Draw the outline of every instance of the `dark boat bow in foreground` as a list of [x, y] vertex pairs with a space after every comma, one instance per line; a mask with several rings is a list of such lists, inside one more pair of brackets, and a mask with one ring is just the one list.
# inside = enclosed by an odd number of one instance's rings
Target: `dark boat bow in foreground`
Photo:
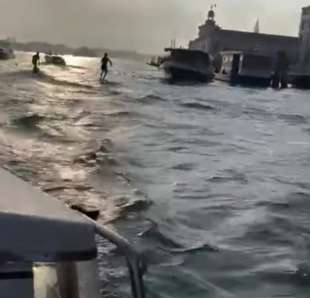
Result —
[[58, 201], [33, 188], [4, 170], [0, 169], [0, 186], [1, 190], [0, 201], [0, 223], [3, 239], [0, 244], [0, 297], [13, 298], [21, 297], [26, 298], [32, 298], [47, 297], [51, 298], [68, 297], [74, 298], [83, 297], [100, 298], [99, 279], [97, 268], [97, 247], [95, 239], [96, 235], [100, 236], [114, 244], [126, 259], [130, 276], [133, 298], [145, 298], [143, 279], [145, 266], [135, 248], [123, 237], [93, 221], [76, 213], [63, 205]]

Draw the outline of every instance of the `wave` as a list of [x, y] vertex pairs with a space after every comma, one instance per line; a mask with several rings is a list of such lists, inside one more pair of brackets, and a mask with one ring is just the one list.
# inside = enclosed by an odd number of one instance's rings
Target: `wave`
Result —
[[153, 203], [149, 200], [143, 195], [141, 199], [134, 199], [132, 198], [128, 200], [128, 204], [127, 202], [126, 204], [121, 206], [122, 212], [122, 213], [135, 212], [139, 212], [147, 210]]
[[261, 108], [253, 107], [245, 107], [242, 111], [243, 114], [248, 115], [252, 118], [256, 118], [265, 119], [268, 117], [273, 117], [273, 114], [269, 112], [268, 111]]
[[75, 184], [65, 183], [61, 183], [63, 184], [58, 184], [50, 185], [42, 187], [42, 189], [44, 192], [51, 193], [65, 190], [70, 189], [74, 189], [78, 191], [87, 191], [92, 189], [92, 187], [90, 186], [85, 185], [81, 184]]
[[138, 101], [143, 103], [150, 104], [155, 103], [159, 101], [166, 101], [166, 99], [160, 96], [154, 95], [148, 95], [141, 97], [137, 98]]
[[175, 249], [182, 249], [183, 247], [178, 243], [169, 237], [167, 236], [159, 230], [158, 224], [152, 221], [151, 220], [151, 225], [148, 229], [138, 235], [141, 236], [139, 237], [151, 239], [156, 241], [156, 242], [168, 247]]
[[104, 116], [113, 117], [127, 117], [132, 116], [136, 113], [134, 113], [127, 111], [114, 111], [116, 112], [105, 113]]
[[55, 118], [43, 116], [38, 114], [30, 114], [12, 120], [11, 125], [16, 129], [25, 133], [34, 134], [41, 139], [50, 143], [59, 143], [63, 144], [80, 142], [81, 140], [80, 138], [70, 134], [66, 130], [67, 127], [62, 124], [55, 121], [54, 122]]
[[269, 201], [264, 201], [257, 204], [257, 206], [260, 206], [265, 207], [276, 213], [280, 213], [284, 212], [285, 214], [290, 213], [288, 214], [299, 213], [307, 213], [307, 211], [310, 206], [310, 193], [308, 192], [291, 192], [293, 193], [289, 193], [286, 197], [280, 198], [276, 201], [271, 202]]
[[302, 263], [297, 265], [295, 269], [289, 269], [285, 271], [282, 270], [281, 272], [278, 271], [256, 272], [255, 275], [257, 277], [268, 282], [272, 281], [274, 283], [280, 283], [278, 284], [286, 283], [290, 283], [295, 284], [299, 286], [304, 286], [309, 287], [310, 277], [310, 267], [308, 263]]
[[219, 248], [216, 247], [212, 245], [205, 243], [201, 243], [195, 244], [189, 247], [185, 247], [164, 233], [160, 231], [158, 224], [152, 221], [151, 222], [151, 226], [145, 231], [139, 234], [139, 236], [143, 238], [147, 238], [153, 240], [157, 243], [160, 243], [160, 249], [167, 252], [176, 254], [191, 253], [202, 251], [219, 252]]
[[42, 71], [36, 75], [41, 81], [58, 86], [75, 87], [80, 88], [91, 89], [95, 88], [93, 86], [70, 81], [65, 80], [61, 80], [57, 79], [54, 77], [49, 75]]
[[184, 146], [175, 146], [167, 148], [168, 151], [175, 152], [180, 152], [184, 151], [189, 149], [188, 148]]
[[161, 249], [167, 252], [178, 254], [191, 253], [199, 252], [202, 251], [215, 252], [219, 252], [220, 250], [219, 248], [206, 243], [200, 243], [202, 244], [197, 244], [187, 248], [166, 248], [162, 247]]
[[207, 110], [215, 110], [215, 108], [213, 106], [205, 104], [197, 103], [193, 102], [189, 102], [191, 103], [185, 103], [181, 104], [181, 106], [192, 109]]
[[290, 124], [304, 124], [308, 123], [308, 119], [302, 115], [296, 114], [281, 114], [277, 115], [278, 118], [287, 122]]
[[112, 146], [113, 146], [111, 141], [109, 139], [105, 139], [100, 143], [95, 142], [95, 144], [91, 144], [89, 145], [89, 149], [87, 149], [82, 153], [75, 157], [73, 161], [74, 164], [82, 164], [86, 166], [94, 166], [99, 162], [103, 163], [102, 162], [104, 161], [110, 165], [116, 165], [117, 163], [109, 154], [111, 151]]
[[60, 80], [42, 71], [36, 74], [34, 73], [30, 70], [19, 70], [21, 71], [17, 71], [2, 73], [0, 77], [6, 79], [34, 79], [43, 82], [58, 86], [63, 86], [81, 88], [89, 89], [93, 89], [94, 87], [90, 85], [64, 80]]
[[69, 68], [76, 69], [89, 69], [87, 67], [74, 65], [68, 65], [65, 67]]
[[98, 94], [96, 90], [92, 90], [92, 88], [88, 88], [87, 90], [83, 89], [85, 90], [78, 90], [72, 91], [73, 94], [77, 94], [92, 95], [96, 95]]
[[45, 117], [38, 114], [28, 114], [30, 115], [23, 116], [12, 121], [13, 125], [14, 125], [27, 128], [33, 128], [36, 126], [45, 119]]
[[237, 182], [239, 182], [242, 184], [248, 184], [248, 180], [245, 174], [237, 172], [238, 171], [232, 170], [231, 170], [224, 171], [228, 174], [226, 175], [220, 175], [212, 176], [211, 178], [207, 179], [208, 182], [217, 183]]
[[122, 92], [115, 90], [109, 90], [109, 94], [113, 96], [123, 95], [122, 94]]
[[109, 81], [107, 80], [103, 81], [101, 80], [99, 81], [101, 85], [105, 85], [110, 86], [118, 87], [122, 85], [120, 82]]
[[191, 171], [195, 169], [196, 165], [197, 164], [191, 163], [182, 163], [180, 164], [179, 164], [175, 166], [172, 167], [173, 170], [187, 171]]
[[284, 185], [289, 185], [297, 187], [303, 189], [310, 190], [310, 183], [308, 182], [297, 181], [293, 181], [291, 180], [278, 177], [274, 177], [273, 180]]

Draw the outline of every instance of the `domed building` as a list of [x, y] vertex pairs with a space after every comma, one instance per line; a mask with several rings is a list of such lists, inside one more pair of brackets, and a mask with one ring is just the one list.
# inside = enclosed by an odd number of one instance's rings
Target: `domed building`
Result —
[[205, 23], [199, 27], [199, 33], [197, 38], [189, 43], [189, 49], [196, 49], [205, 51], [215, 56], [222, 51], [255, 51], [268, 56], [276, 56], [277, 52], [284, 50], [292, 63], [295, 63], [298, 59], [300, 51], [300, 38], [298, 37], [287, 36], [259, 33], [257, 29], [252, 32], [232, 30], [223, 29], [216, 23], [215, 16], [216, 18], [215, 12], [212, 7], [208, 14], [207, 19]]

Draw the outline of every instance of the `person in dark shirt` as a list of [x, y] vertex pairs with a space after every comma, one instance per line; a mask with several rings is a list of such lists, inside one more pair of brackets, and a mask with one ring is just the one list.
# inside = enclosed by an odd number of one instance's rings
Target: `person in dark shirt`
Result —
[[40, 53], [38, 52], [32, 57], [33, 71], [34, 73], [38, 73], [39, 71], [38, 65], [40, 61]]
[[281, 89], [287, 88], [288, 84], [288, 75], [290, 64], [290, 62], [285, 51], [278, 51], [276, 60], [275, 61], [274, 72], [274, 76], [272, 82], [272, 87], [275, 88], [283, 88]]
[[108, 55], [109, 54], [105, 53], [103, 58], [101, 60], [101, 69], [100, 80], [104, 81], [108, 73], [108, 65], [109, 63], [111, 67], [113, 65], [112, 62], [108, 56]]

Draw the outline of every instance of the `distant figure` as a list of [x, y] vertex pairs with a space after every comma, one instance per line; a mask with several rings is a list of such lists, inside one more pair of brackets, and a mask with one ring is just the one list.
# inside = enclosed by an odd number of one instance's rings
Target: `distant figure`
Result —
[[32, 57], [33, 71], [34, 73], [38, 73], [39, 71], [38, 65], [40, 61], [40, 53], [38, 52]]
[[103, 58], [101, 60], [101, 71], [100, 80], [104, 81], [108, 73], [108, 65], [109, 63], [111, 67], [113, 65], [112, 62], [108, 56], [108, 55], [109, 54], [105, 53]]
[[272, 87], [275, 88], [280, 88], [282, 89], [287, 88], [288, 84], [288, 79], [289, 63], [290, 65], [289, 60], [285, 51], [279, 51], [277, 54], [274, 71], [274, 77], [272, 83]]

